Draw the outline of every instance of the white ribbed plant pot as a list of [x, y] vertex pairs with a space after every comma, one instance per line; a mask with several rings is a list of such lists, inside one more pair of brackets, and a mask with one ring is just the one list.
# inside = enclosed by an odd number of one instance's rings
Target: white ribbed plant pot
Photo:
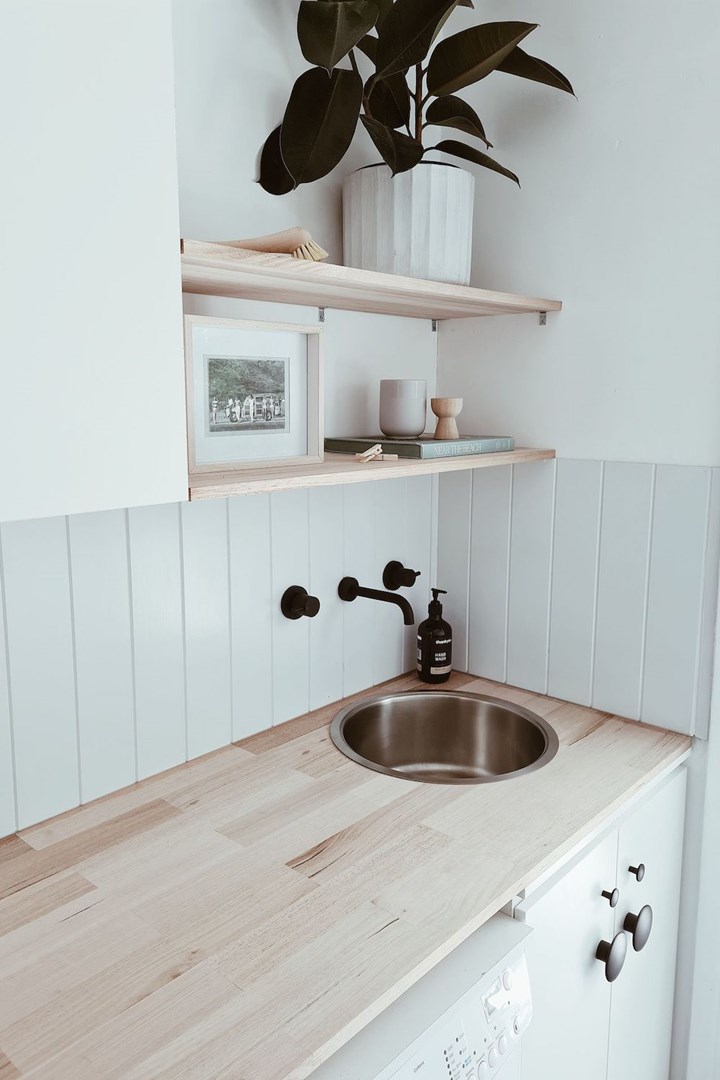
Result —
[[470, 279], [474, 196], [474, 176], [466, 170], [440, 163], [421, 163], [416, 167], [393, 178], [389, 167], [384, 164], [365, 167], [347, 176], [343, 186], [344, 261], [346, 266], [457, 284], [468, 284]]

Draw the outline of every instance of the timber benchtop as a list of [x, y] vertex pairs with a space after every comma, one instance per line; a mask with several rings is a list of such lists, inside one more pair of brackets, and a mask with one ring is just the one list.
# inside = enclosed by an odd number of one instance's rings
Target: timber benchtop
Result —
[[[544, 715], [558, 732], [561, 750], [545, 768], [512, 781], [476, 786], [427, 785], [373, 773], [344, 758], [329, 741], [327, 725], [337, 706], [327, 707], [0, 841], [0, 1078], [31, 1077], [35, 1080], [298, 1080], [316, 1067], [508, 901], [589, 835], [647, 783], [679, 762], [691, 747], [689, 738], [455, 673], [447, 687], [504, 696]], [[398, 690], [418, 686], [413, 675], [388, 684]]]

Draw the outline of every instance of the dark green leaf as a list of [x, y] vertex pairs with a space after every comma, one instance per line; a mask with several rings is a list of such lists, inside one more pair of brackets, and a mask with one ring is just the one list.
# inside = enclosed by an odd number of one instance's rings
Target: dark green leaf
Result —
[[426, 110], [426, 124], [453, 128], [481, 139], [489, 149], [492, 145], [486, 136], [481, 120], [473, 108], [461, 99], [455, 96], [450, 95], [433, 100]]
[[376, 63], [378, 42], [377, 38], [373, 35], [368, 34], [359, 41], [356, 47], [374, 64]]
[[411, 101], [409, 88], [404, 75], [400, 73], [396, 73], [387, 78], [375, 81], [370, 79], [366, 88], [369, 92], [366, 108], [371, 117], [388, 127], [395, 128], [408, 125], [410, 118]]
[[293, 178], [285, 166], [280, 148], [280, 125], [268, 137], [261, 153], [259, 184], [268, 192], [275, 195], [283, 195], [294, 189], [295, 185]]
[[423, 147], [418, 141], [391, 129], [371, 118], [363, 115], [361, 119], [383, 159], [390, 168], [393, 175], [409, 170], [419, 163], [424, 153]]
[[316, 67], [305, 72], [296, 80], [285, 112], [280, 135], [280, 147], [285, 165], [297, 184], [312, 182], [329, 173], [344, 156], [353, 138], [361, 106], [363, 86], [361, 77], [351, 70], [337, 69], [329, 76], [325, 70]]
[[432, 148], [477, 164], [510, 178], [520, 186], [518, 177], [512, 172], [504, 167], [487, 155], [475, 149], [455, 140], [444, 140]]
[[431, 45], [436, 28], [448, 11], [455, 7], [457, 0], [397, 0], [383, 22], [378, 33], [377, 73], [380, 78], [399, 71], [407, 71], [410, 67], [423, 61]]
[[435, 41], [441, 32], [450, 16], [451, 16], [456, 7], [474, 8], [473, 0], [457, 0], [454, 6], [446, 12], [437, 26], [434, 32], [431, 44]]
[[391, 10], [393, 6], [393, 0], [376, 0], [379, 11], [379, 16], [377, 21], [377, 25], [380, 26]]
[[485, 77], [497, 68], [515, 47], [521, 41], [536, 28], [537, 24], [517, 22], [499, 22], [484, 24], [467, 29], [440, 42], [431, 56], [428, 68], [428, 91], [436, 97], [451, 94]]
[[573, 88], [569, 81], [560, 71], [541, 59], [531, 56], [517, 46], [508, 55], [498, 67], [497, 70], [547, 85], [567, 92], [574, 95]]
[[309, 63], [331, 70], [367, 33], [375, 25], [378, 15], [378, 8], [374, 0], [343, 0], [319, 3], [314, 0], [301, 0], [298, 17], [297, 29], [298, 37], [303, 54]]

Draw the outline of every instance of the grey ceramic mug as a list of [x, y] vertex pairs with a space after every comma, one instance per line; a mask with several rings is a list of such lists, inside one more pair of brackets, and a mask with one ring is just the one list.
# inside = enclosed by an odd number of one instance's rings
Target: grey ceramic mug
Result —
[[425, 431], [427, 408], [427, 382], [423, 380], [397, 379], [389, 379], [380, 381], [379, 427], [382, 433], [388, 437], [405, 438], [415, 438]]

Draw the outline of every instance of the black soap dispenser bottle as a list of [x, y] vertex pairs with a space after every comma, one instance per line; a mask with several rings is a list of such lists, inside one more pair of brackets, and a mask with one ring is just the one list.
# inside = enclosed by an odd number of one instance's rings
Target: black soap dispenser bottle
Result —
[[438, 598], [439, 594], [446, 594], [446, 590], [432, 589], [433, 598], [429, 605], [427, 618], [418, 626], [417, 647], [417, 673], [422, 681], [435, 684], [448, 681], [452, 668], [452, 628], [442, 617], [443, 607]]

